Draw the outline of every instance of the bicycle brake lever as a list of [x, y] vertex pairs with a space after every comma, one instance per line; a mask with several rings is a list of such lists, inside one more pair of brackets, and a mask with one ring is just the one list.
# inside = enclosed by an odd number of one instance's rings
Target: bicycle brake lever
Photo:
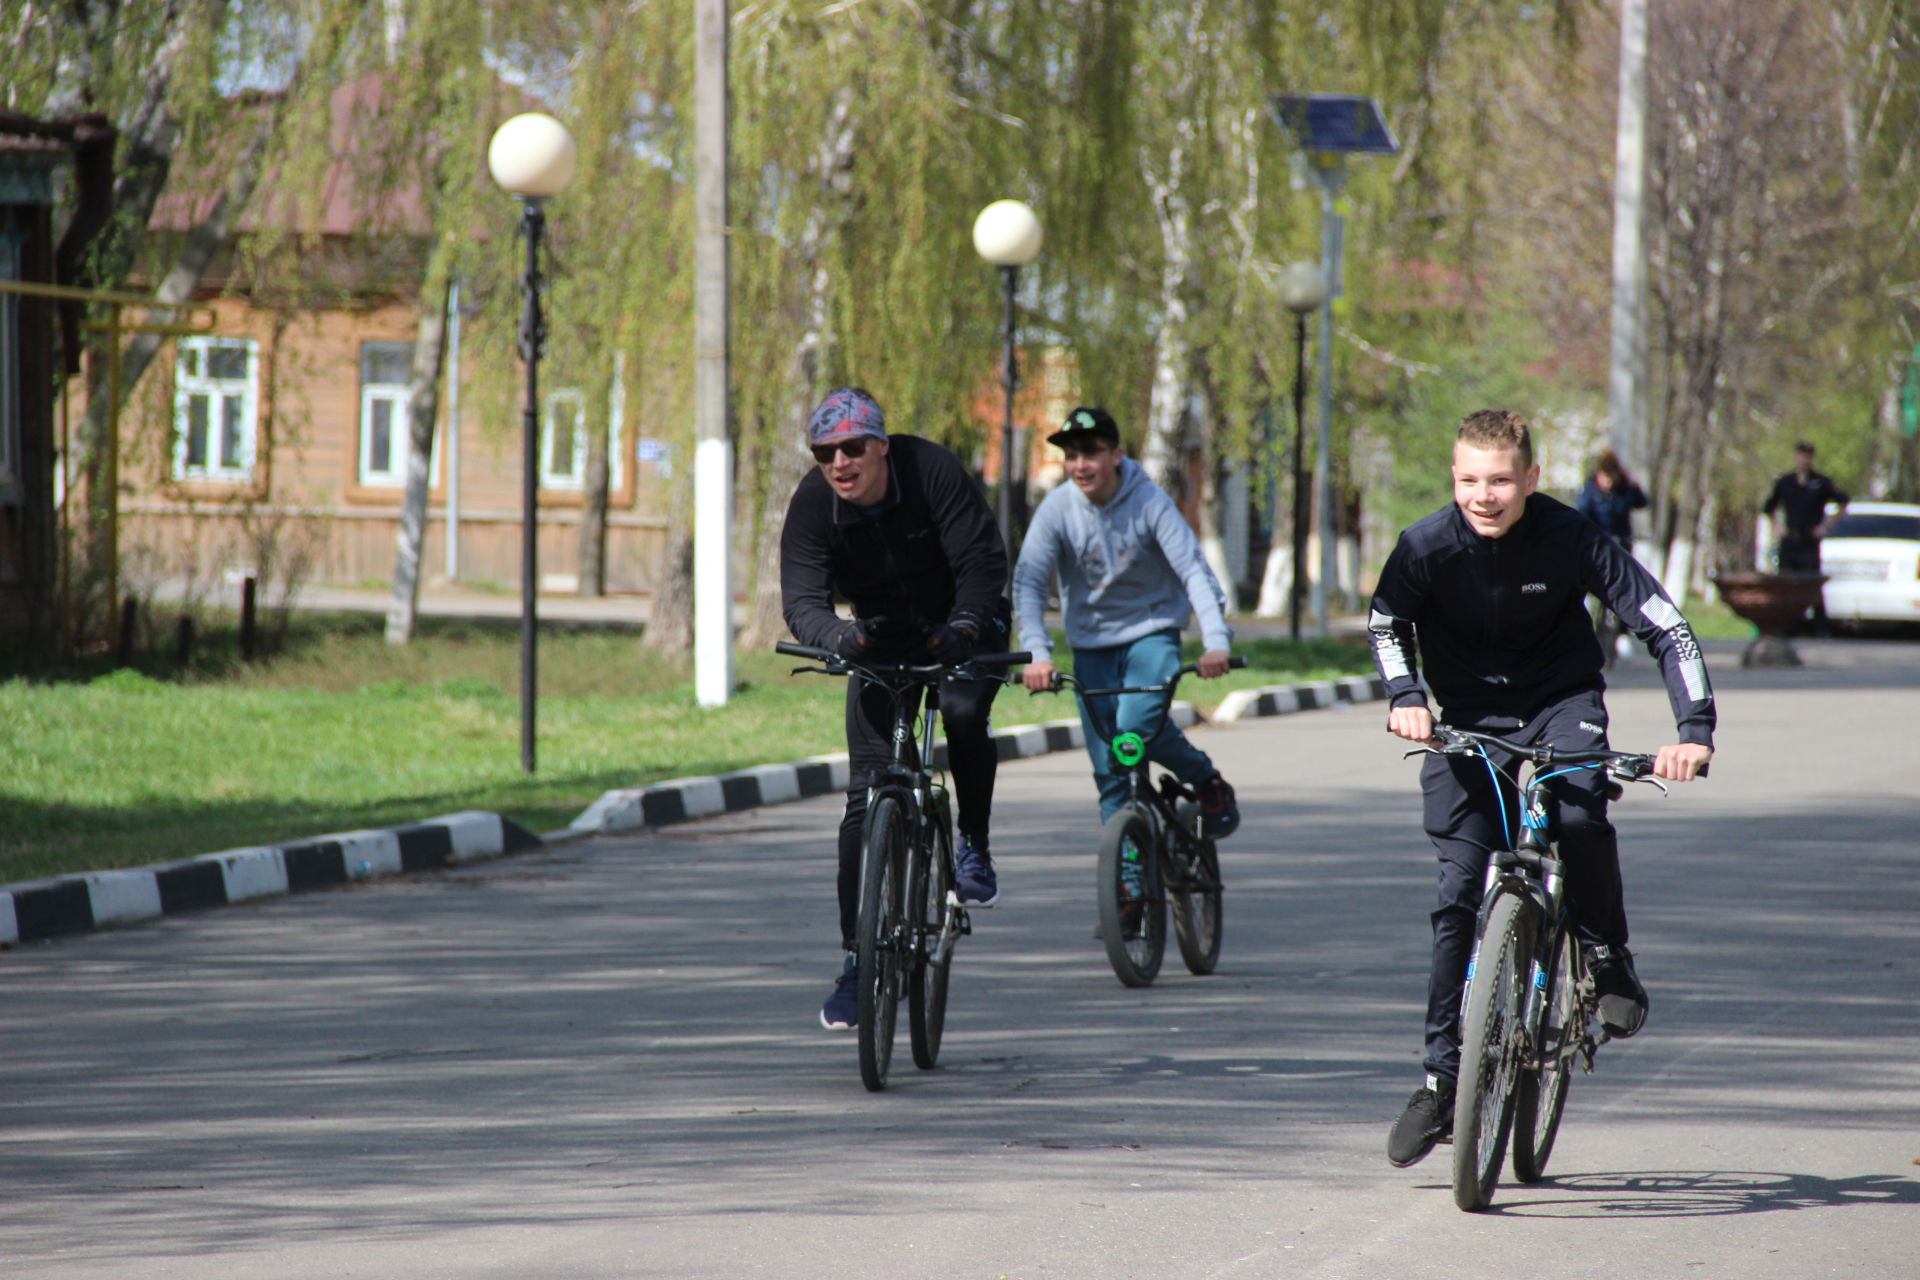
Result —
[[1670, 790], [1662, 780], [1650, 775], [1633, 779], [1631, 781], [1655, 786], [1665, 796], [1670, 796]]

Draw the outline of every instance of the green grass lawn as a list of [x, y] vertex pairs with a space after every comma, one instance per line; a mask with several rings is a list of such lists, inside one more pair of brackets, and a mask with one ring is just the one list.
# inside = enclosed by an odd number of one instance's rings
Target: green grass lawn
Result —
[[[642, 649], [632, 631], [551, 628], [541, 634], [537, 773], [530, 779], [519, 769], [518, 624], [425, 619], [413, 645], [386, 646], [378, 616], [299, 614], [270, 657], [241, 664], [230, 620], [203, 622], [203, 638], [185, 669], [158, 658], [125, 670], [0, 683], [0, 735], [10, 767], [0, 783], [0, 884], [60, 873], [136, 865], [207, 852], [411, 821], [461, 809], [498, 811], [535, 832], [563, 827], [606, 790], [843, 750], [841, 682], [821, 676], [789, 677], [793, 662], [770, 653], [737, 655], [738, 692], [726, 708], [701, 708], [692, 697], [690, 661], [664, 661]], [[1253, 641], [1237, 647], [1253, 665], [1216, 682], [1188, 681], [1181, 695], [1208, 709], [1232, 689], [1372, 670], [1365, 648], [1352, 643]], [[995, 703], [994, 722], [1001, 727], [1073, 716], [1072, 698], [1008, 688]]]

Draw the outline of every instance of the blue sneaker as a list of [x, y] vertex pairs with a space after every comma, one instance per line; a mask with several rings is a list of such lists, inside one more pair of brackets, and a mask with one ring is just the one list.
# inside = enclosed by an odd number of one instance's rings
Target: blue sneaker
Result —
[[955, 859], [956, 882], [955, 893], [962, 907], [990, 907], [997, 902], [999, 895], [996, 875], [985, 842], [975, 843], [972, 838], [963, 834]]
[[820, 1019], [823, 1028], [834, 1031], [847, 1031], [855, 1029], [858, 1023], [857, 956], [849, 952], [845, 958], [842, 972], [832, 993], [821, 1008]]

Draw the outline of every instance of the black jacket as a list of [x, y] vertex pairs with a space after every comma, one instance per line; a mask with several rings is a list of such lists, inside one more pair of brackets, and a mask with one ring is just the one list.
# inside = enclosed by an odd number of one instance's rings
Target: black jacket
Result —
[[1805, 484], [1800, 483], [1797, 472], [1789, 472], [1778, 477], [1763, 507], [1764, 513], [1771, 516], [1778, 510], [1783, 511], [1786, 540], [1809, 541], [1813, 540], [1813, 530], [1826, 520], [1825, 507], [1830, 504], [1846, 505], [1851, 499], [1827, 475], [1813, 471]]
[[809, 471], [795, 488], [781, 534], [781, 575], [784, 619], [795, 639], [806, 645], [831, 646], [844, 623], [833, 610], [835, 592], [850, 603], [858, 619], [886, 619], [889, 635], [912, 640], [937, 623], [953, 623], [980, 634], [993, 619], [1004, 617], [1009, 565], [1005, 547], [979, 488], [949, 449], [914, 436], [889, 436], [889, 498], [876, 515], [866, 515], [834, 493], [819, 469]]
[[1681, 741], [1710, 745], [1717, 715], [1704, 661], [1690, 627], [1653, 576], [1592, 521], [1549, 496], [1529, 496], [1524, 513], [1501, 539], [1476, 534], [1453, 503], [1405, 530], [1383, 569], [1369, 624], [1374, 653], [1393, 707], [1426, 704], [1418, 666], [1423, 658], [1428, 682], [1448, 715], [1464, 721], [1483, 714], [1527, 718], [1567, 693], [1602, 688], [1605, 657], [1584, 604], [1587, 593], [1597, 595], [1656, 656], [1662, 668]]

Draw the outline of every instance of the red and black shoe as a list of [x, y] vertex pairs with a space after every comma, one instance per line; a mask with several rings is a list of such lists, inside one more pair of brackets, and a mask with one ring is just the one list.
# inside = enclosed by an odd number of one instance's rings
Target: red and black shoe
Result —
[[1217, 771], [1198, 785], [1198, 793], [1201, 816], [1201, 833], [1205, 838], [1216, 840], [1232, 835], [1238, 828], [1240, 820], [1234, 789]]

